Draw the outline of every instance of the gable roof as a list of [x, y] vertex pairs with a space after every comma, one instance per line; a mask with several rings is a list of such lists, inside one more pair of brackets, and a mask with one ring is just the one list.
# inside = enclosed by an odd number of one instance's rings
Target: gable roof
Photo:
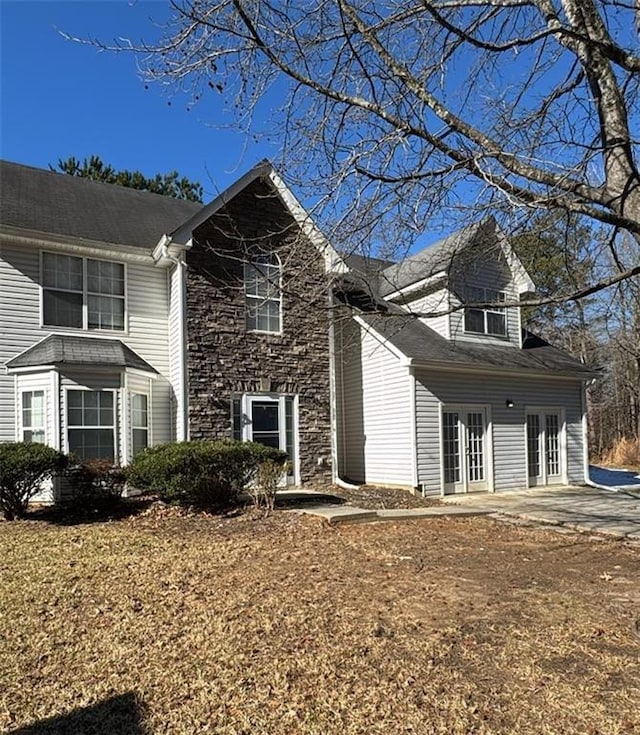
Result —
[[390, 314], [362, 314], [357, 318], [412, 362], [473, 370], [479, 368], [506, 370], [524, 370], [552, 374], [569, 375], [587, 379], [595, 377], [599, 372], [584, 365], [567, 353], [550, 345], [540, 337], [525, 331], [522, 348], [507, 344], [503, 345], [447, 340], [418, 319], [408, 314], [398, 312]]
[[496, 246], [501, 250], [518, 285], [521, 293], [534, 290], [534, 284], [502, 233], [493, 217], [488, 217], [477, 223], [467, 226], [399, 262], [384, 269], [379, 279], [381, 295], [387, 297], [412, 285], [441, 273], [448, 273], [459, 263], [471, 247]]
[[171, 231], [202, 208], [202, 204], [120, 186], [49, 171], [6, 161], [0, 161], [0, 225], [13, 228], [137, 248], [151, 251], [165, 232]]
[[269, 184], [303, 232], [324, 257], [327, 270], [342, 272], [346, 270], [346, 266], [337, 252], [331, 245], [308, 213], [297, 200], [295, 196], [268, 160], [263, 160], [247, 172], [211, 202], [199, 210], [173, 230], [166, 230], [165, 235], [159, 244], [166, 248], [172, 245], [189, 247], [193, 231], [222, 209], [238, 194], [253, 182], [259, 179]]
[[120, 340], [62, 335], [50, 335], [44, 339], [7, 362], [6, 367], [10, 369], [51, 365], [80, 365], [126, 367], [137, 369], [147, 372], [158, 373], [154, 368]]

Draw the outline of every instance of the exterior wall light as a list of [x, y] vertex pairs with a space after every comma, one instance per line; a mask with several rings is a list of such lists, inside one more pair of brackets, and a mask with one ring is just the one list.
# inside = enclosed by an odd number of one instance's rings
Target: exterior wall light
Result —
[[509, 408], [513, 408], [514, 406], [514, 401], [511, 399], [507, 399], [506, 402], [506, 407]]

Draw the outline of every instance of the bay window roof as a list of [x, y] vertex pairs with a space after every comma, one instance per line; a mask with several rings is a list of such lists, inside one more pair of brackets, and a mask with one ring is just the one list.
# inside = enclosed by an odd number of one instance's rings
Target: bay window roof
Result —
[[135, 352], [120, 340], [116, 339], [106, 339], [78, 336], [56, 335], [49, 335], [45, 339], [8, 361], [6, 365], [9, 370], [13, 369], [49, 365], [111, 366], [137, 369], [150, 373], [157, 374], [156, 370]]

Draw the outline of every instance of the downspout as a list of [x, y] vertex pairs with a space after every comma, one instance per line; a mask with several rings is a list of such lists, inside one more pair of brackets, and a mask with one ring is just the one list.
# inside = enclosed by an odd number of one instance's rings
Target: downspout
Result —
[[[357, 490], [359, 486], [348, 483], [339, 476], [338, 459], [338, 453], [343, 454], [344, 446], [338, 446], [337, 408], [337, 395], [335, 333], [335, 303], [332, 290], [330, 290], [329, 298], [330, 312], [329, 337], [330, 371], [330, 386], [332, 453], [332, 481], [334, 485], [349, 490]], [[341, 431], [343, 445], [345, 434], [344, 427], [344, 383], [341, 369], [340, 392], [342, 433]], [[342, 351], [340, 351], [340, 359], [342, 365]]]
[[178, 419], [176, 423], [176, 437], [178, 441], [186, 441], [189, 437], [188, 406], [187, 393], [186, 334], [186, 297], [185, 274], [186, 264], [182, 258], [176, 258], [169, 253], [168, 246], [170, 239], [164, 235], [161, 247], [161, 257], [166, 259], [176, 267], [178, 282], [178, 306], [179, 310], [178, 329], [179, 352], [178, 373], [178, 393], [176, 402], [177, 406]]

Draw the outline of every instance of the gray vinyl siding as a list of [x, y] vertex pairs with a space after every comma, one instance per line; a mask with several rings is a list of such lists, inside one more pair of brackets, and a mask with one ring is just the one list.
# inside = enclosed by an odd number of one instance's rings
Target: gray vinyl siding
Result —
[[39, 310], [40, 306], [39, 291], [37, 284], [39, 265], [38, 251], [0, 243], [0, 441], [14, 441], [16, 432], [15, 395], [15, 383], [13, 375], [8, 375], [4, 364], [10, 359], [42, 339], [47, 335], [39, 326], [40, 321]]
[[449, 308], [450, 292], [446, 289], [441, 289], [433, 293], [419, 296], [418, 298], [404, 304], [403, 308], [412, 313], [435, 313], [446, 312], [436, 317], [420, 318], [426, 325], [444, 337], [449, 338], [449, 314], [446, 313]]
[[413, 462], [411, 400], [411, 383], [408, 368], [400, 363], [400, 359], [368, 332], [352, 324], [343, 326], [341, 364], [337, 382], [344, 402], [339, 414], [342, 421], [343, 461], [339, 465], [348, 479], [358, 482], [408, 487], [413, 487]]
[[[166, 269], [154, 267], [150, 255], [147, 264], [105, 251], [103, 258], [126, 263], [126, 295], [127, 328], [125, 332], [72, 331], [94, 337], [104, 336], [120, 339], [158, 371], [159, 375], [154, 381], [152, 397], [153, 436], [155, 444], [171, 440], [174, 436], [171, 408], [172, 391], [169, 380], [169, 363], [168, 324], [169, 298]], [[4, 363], [53, 333], [65, 333], [63, 329], [40, 326], [40, 298], [39, 275], [40, 249], [33, 246], [8, 244], [0, 244], [0, 441], [14, 441], [16, 429], [15, 400], [15, 377], [7, 374]]]
[[[449, 372], [418, 370], [416, 374], [416, 405], [418, 480], [430, 495], [440, 494], [440, 440], [439, 417], [440, 405], [462, 404], [489, 405], [493, 444], [493, 466], [495, 490], [508, 490], [527, 487], [525, 415], [527, 407], [563, 409], [566, 423], [566, 448], [568, 479], [570, 483], [580, 484], [584, 483], [581, 382], [576, 380], [493, 376], [485, 374], [469, 375]], [[506, 403], [509, 398], [514, 404], [513, 408], [507, 408]]]
[[[507, 301], [519, 301], [519, 295], [511, 272], [501, 251], [492, 250], [486, 257], [475, 258], [467, 263], [463, 269], [452, 275], [451, 288], [462, 297], [464, 293], [465, 286], [473, 286], [506, 292]], [[450, 315], [450, 339], [469, 339], [504, 344], [504, 339], [485, 335], [467, 335], [464, 331], [464, 311], [460, 310]], [[521, 342], [521, 325], [519, 309], [515, 307], [510, 307], [506, 309], [507, 339], [511, 342], [519, 346]]]
[[364, 482], [365, 474], [363, 400], [363, 385], [360, 328], [347, 312], [336, 313], [335, 331], [336, 347], [335, 363], [336, 367], [336, 415], [338, 474], [340, 478], [356, 482]]

